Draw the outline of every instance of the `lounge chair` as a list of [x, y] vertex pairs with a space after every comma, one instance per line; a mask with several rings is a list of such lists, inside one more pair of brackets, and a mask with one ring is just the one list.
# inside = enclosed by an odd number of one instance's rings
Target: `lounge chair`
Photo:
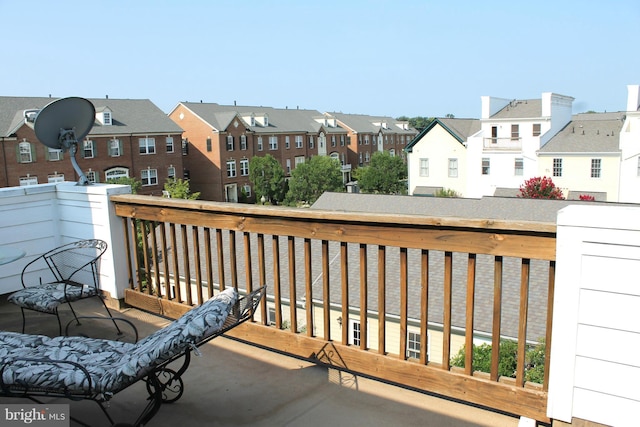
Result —
[[[112, 425], [116, 425], [104, 405], [119, 392], [141, 380], [145, 381], [150, 398], [149, 402], [135, 422], [127, 425], [141, 426], [146, 424], [158, 411], [163, 402], [173, 402], [181, 397], [184, 386], [181, 376], [188, 369], [191, 351], [197, 352], [199, 346], [224, 333], [251, 318], [265, 292], [263, 287], [239, 299], [236, 288], [228, 288], [202, 304], [192, 309], [171, 324], [134, 343], [75, 336], [50, 337], [12, 332], [0, 332], [0, 396], [28, 398], [36, 402], [43, 396], [93, 400], [98, 404]], [[184, 355], [184, 362], [177, 371], [166, 368], [168, 364]]]
[[[19, 306], [22, 313], [22, 332], [25, 333], [25, 310], [32, 310], [57, 316], [59, 328], [59, 333], [62, 334], [62, 326], [58, 310], [59, 305], [68, 304], [75, 319], [79, 323], [76, 313], [71, 303], [83, 299], [97, 297], [101, 302], [110, 318], [111, 313], [104, 300], [99, 288], [99, 262], [107, 247], [107, 242], [97, 239], [90, 239], [72, 242], [48, 251], [28, 263], [23, 269], [21, 276], [23, 288], [10, 295], [8, 301]], [[116, 322], [114, 322], [116, 329], [121, 332]]]

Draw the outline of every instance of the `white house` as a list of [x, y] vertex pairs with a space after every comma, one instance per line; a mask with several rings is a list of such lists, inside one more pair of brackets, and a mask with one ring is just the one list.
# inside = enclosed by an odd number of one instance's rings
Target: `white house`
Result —
[[467, 194], [467, 175], [468, 171], [466, 139], [480, 130], [480, 121], [476, 119], [460, 119], [442, 118], [436, 119], [415, 138], [406, 148], [409, 174], [408, 179], [408, 193], [414, 195], [432, 196], [437, 191], [443, 189], [453, 190], [461, 195]]
[[628, 96], [626, 116], [622, 130], [619, 134], [619, 147], [621, 152], [620, 167], [620, 175], [619, 202], [627, 202], [636, 203], [640, 202], [640, 113], [639, 109], [640, 105], [640, 85], [628, 85]]

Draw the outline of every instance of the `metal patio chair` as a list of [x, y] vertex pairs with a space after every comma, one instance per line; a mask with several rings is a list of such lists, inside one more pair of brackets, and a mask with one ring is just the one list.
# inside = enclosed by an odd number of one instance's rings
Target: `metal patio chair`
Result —
[[[22, 314], [22, 330], [24, 334], [26, 321], [25, 310], [32, 310], [57, 316], [60, 334], [62, 334], [62, 326], [58, 308], [62, 304], [68, 304], [77, 324], [81, 324], [71, 303], [86, 298], [97, 297], [105, 308], [109, 318], [114, 319], [104, 300], [99, 287], [99, 267], [100, 259], [107, 248], [107, 242], [97, 239], [90, 239], [69, 243], [49, 251], [28, 263], [24, 268], [21, 275], [22, 289], [10, 295], [8, 301], [20, 307]], [[115, 320], [114, 325], [120, 335], [121, 332]]]

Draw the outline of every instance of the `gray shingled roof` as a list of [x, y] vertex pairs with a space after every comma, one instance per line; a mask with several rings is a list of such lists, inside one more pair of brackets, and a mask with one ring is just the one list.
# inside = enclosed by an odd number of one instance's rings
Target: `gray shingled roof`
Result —
[[[442, 217], [472, 218], [547, 222], [556, 223], [557, 211], [571, 204], [597, 203], [561, 200], [539, 200], [512, 198], [486, 197], [481, 199], [443, 198], [336, 193], [324, 193], [311, 208], [315, 209], [380, 213], [393, 215], [398, 213]], [[543, 337], [545, 328], [548, 268], [547, 261], [531, 260], [530, 304], [527, 340], [537, 340]], [[475, 329], [486, 333], [491, 332], [493, 291], [494, 257], [486, 255], [478, 255], [476, 262], [476, 307], [474, 319]], [[503, 290], [502, 333], [507, 336], [517, 337], [520, 276], [520, 260], [506, 257], [503, 263]], [[442, 323], [444, 253], [430, 250], [429, 279], [429, 322]], [[454, 326], [463, 328], [465, 323], [467, 263], [467, 255], [456, 253], [454, 257], [453, 297], [454, 309], [452, 320]], [[419, 318], [420, 284], [420, 267], [419, 250], [409, 250], [409, 316]], [[388, 282], [387, 293], [388, 309], [392, 314], [400, 304], [397, 283], [399, 275], [399, 259], [396, 249], [388, 248], [386, 267]], [[359, 307], [359, 256], [357, 248], [350, 248], [349, 258], [350, 280], [350, 304]], [[371, 288], [369, 305], [372, 310], [377, 310], [377, 280], [375, 248], [370, 248], [368, 264], [369, 268], [368, 282]], [[340, 272], [337, 264], [331, 271], [331, 280], [334, 303], [339, 304]]]
[[621, 112], [614, 113], [585, 113], [574, 115], [569, 123], [545, 145], [539, 151], [540, 154], [566, 153], [620, 153], [619, 144], [619, 137], [625, 118], [625, 113]]
[[[322, 125], [313, 118], [323, 116], [318, 110], [294, 109], [279, 109], [271, 107], [253, 106], [229, 106], [210, 103], [183, 102], [181, 104], [219, 131], [225, 131], [234, 118], [238, 117], [241, 121], [243, 117], [253, 114], [257, 116], [268, 115], [268, 126], [250, 126], [245, 121], [245, 125], [258, 134], [263, 133], [267, 134], [280, 133], [318, 133]], [[325, 133], [339, 132], [346, 133], [346, 129], [340, 128], [323, 127]]]
[[[402, 123], [394, 118], [385, 116], [376, 116], [357, 114], [351, 114], [336, 112], [330, 112], [329, 114], [333, 116], [350, 129], [358, 133], [376, 133], [380, 131], [384, 132], [391, 132], [399, 134], [409, 134], [414, 135], [418, 132], [412, 128], [404, 129], [397, 124]], [[383, 129], [380, 125], [384, 121], [387, 125], [387, 129]]]
[[[93, 104], [97, 111], [103, 111], [107, 107], [111, 110], [113, 124], [105, 127], [96, 121], [89, 135], [107, 135], [153, 133], [165, 133], [169, 134], [182, 133], [182, 129], [154, 104], [149, 99], [117, 99], [101, 98], [97, 99], [87, 98]], [[0, 136], [9, 136], [17, 130], [24, 122], [24, 111], [31, 109], [40, 109], [59, 98], [39, 97], [0, 97]]]
[[514, 100], [491, 117], [493, 119], [508, 119], [531, 118], [542, 117], [542, 99], [530, 99], [528, 100]]
[[481, 125], [480, 120], [476, 119], [466, 119], [444, 118], [438, 120], [451, 131], [455, 133], [458, 137], [464, 141], [469, 137], [481, 130]]

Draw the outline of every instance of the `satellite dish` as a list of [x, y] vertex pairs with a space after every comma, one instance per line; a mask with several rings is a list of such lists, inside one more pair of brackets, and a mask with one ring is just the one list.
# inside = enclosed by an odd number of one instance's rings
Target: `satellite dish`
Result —
[[77, 97], [69, 97], [56, 100], [46, 105], [35, 117], [34, 128], [36, 136], [40, 142], [50, 148], [63, 150], [63, 152], [69, 150], [71, 154], [71, 161], [74, 168], [79, 177], [78, 185], [89, 185], [88, 180], [78, 165], [76, 159], [78, 140], [82, 140], [89, 132], [93, 126], [95, 118], [95, 108], [91, 102], [86, 99]]

